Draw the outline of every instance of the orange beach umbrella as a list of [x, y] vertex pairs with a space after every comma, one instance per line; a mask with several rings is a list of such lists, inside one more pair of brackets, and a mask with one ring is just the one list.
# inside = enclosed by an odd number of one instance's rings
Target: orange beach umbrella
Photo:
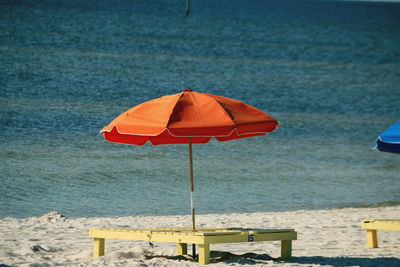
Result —
[[279, 122], [275, 119], [258, 109], [239, 101], [224, 97], [192, 91], [192, 89], [185, 89], [182, 93], [164, 96], [138, 105], [126, 111], [113, 120], [110, 124], [103, 128], [101, 132], [106, 140], [112, 142], [136, 145], [143, 145], [148, 141], [154, 145], [171, 144], [189, 144], [190, 175], [191, 187], [192, 228], [195, 229], [195, 220], [193, 200], [194, 187], [193, 182], [192, 143], [207, 143], [213, 137], [220, 141], [225, 141], [256, 136], [262, 136], [277, 129]]

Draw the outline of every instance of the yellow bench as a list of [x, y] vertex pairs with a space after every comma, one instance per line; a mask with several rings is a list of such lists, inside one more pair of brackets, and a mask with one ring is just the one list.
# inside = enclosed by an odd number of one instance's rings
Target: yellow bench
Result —
[[231, 228], [224, 229], [222, 228], [201, 228], [194, 230], [187, 228], [154, 228], [138, 229], [90, 228], [89, 236], [94, 238], [94, 246], [93, 257], [96, 258], [104, 255], [105, 245], [105, 239], [133, 240], [142, 241], [146, 241], [173, 242], [177, 244], [177, 255], [183, 255], [187, 254], [187, 244], [198, 244], [199, 264], [204, 265], [210, 263], [210, 244], [225, 243], [248, 242], [271, 241], [281, 241], [281, 260], [291, 260], [292, 240], [297, 240], [297, 233], [292, 229], [253, 229]]
[[378, 248], [377, 230], [385, 230], [400, 231], [400, 220], [364, 220], [362, 223], [362, 228], [367, 230], [367, 237], [368, 247], [371, 248]]

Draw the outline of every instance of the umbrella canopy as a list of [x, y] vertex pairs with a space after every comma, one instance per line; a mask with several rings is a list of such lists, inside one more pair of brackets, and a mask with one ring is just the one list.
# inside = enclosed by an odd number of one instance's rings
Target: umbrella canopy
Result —
[[192, 226], [195, 230], [193, 195], [194, 188], [193, 181], [192, 143], [208, 143], [212, 137], [220, 141], [225, 141], [256, 136], [261, 136], [273, 131], [279, 126], [279, 122], [262, 111], [244, 103], [233, 99], [199, 92], [195, 92], [190, 89], [185, 89], [182, 93], [164, 96], [138, 105], [126, 111], [113, 120], [110, 124], [103, 128], [101, 132], [107, 141], [136, 145], [143, 145], [148, 141], [154, 145], [171, 144], [189, 144], [190, 177], [191, 187]]
[[165, 96], [143, 103], [128, 110], [123, 113], [116, 118], [108, 125], [101, 130], [106, 141], [137, 145], [142, 145], [149, 141], [154, 145], [169, 144], [185, 144], [189, 143], [188, 137], [192, 137], [192, 143], [208, 143], [213, 136], [220, 141], [224, 141], [255, 136], [264, 135], [268, 132], [274, 131], [278, 126], [280, 122], [261, 111], [244, 103], [233, 99], [204, 93], [194, 92], [190, 89], [185, 89], [182, 93]]
[[395, 123], [386, 129], [383, 133], [379, 135], [376, 141], [376, 143], [374, 147], [375, 148], [377, 147], [380, 151], [387, 152], [396, 153], [400, 154], [400, 120]]

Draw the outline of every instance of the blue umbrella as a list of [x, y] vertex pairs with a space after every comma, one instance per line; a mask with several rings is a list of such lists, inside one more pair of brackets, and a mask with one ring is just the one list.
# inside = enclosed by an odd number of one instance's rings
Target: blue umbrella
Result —
[[381, 134], [378, 137], [375, 144], [374, 149], [377, 147], [380, 151], [387, 152], [396, 153], [400, 154], [400, 120], [399, 120], [388, 128]]

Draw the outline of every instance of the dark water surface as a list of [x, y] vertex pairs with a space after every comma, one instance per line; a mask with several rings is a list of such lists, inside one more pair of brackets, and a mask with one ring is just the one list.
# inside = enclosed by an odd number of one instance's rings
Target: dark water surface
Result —
[[188, 87], [194, 90], [238, 99], [265, 111], [281, 121], [281, 128], [267, 136], [222, 143], [215, 141], [202, 145], [194, 145], [195, 201], [197, 214], [217, 213], [271, 211], [393, 204], [400, 204], [400, 156], [371, 150], [375, 137], [400, 118], [400, 3], [335, 1], [230, 1], [192, 0], [190, 17], [185, 18], [185, 1], [66, 1], [0, 1], [0, 218], [38, 216], [55, 209], [69, 217], [190, 214], [189, 189], [188, 150], [186, 145], [151, 146], [140, 147], [108, 143], [98, 134], [100, 129], [125, 110], [142, 102], [165, 95], [177, 93]]

